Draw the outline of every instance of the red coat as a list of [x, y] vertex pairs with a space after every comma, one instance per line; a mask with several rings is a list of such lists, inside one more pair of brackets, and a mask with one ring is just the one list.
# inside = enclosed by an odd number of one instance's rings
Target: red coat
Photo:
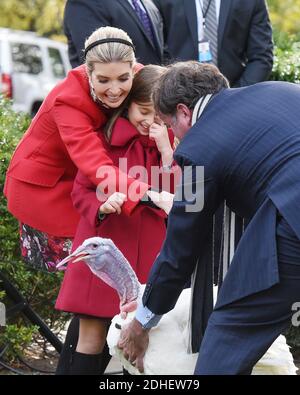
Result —
[[[97, 199], [94, 185], [79, 171], [74, 184], [72, 196], [76, 207], [82, 215], [73, 244], [74, 249], [86, 239], [95, 235], [107, 238], [111, 238], [129, 261], [136, 273], [141, 283], [145, 283], [151, 266], [160, 250], [165, 236], [165, 220], [166, 216], [162, 210], [154, 209], [139, 204], [130, 217], [123, 214], [108, 214], [99, 226], [97, 219], [97, 215], [101, 202]], [[92, 273], [85, 263], [81, 262], [74, 264], [70, 263], [67, 269], [56, 304], [56, 308], [61, 310], [101, 317], [111, 317], [119, 312], [119, 299], [116, 291], [108, 286]], [[149, 175], [151, 166], [160, 166], [160, 154], [155, 144], [146, 136], [141, 136], [129, 122], [119, 118], [114, 129], [111, 140], [111, 148], [107, 147], [114, 164], [118, 165], [118, 158], [128, 158], [128, 169], [134, 165], [141, 165], [146, 167]], [[150, 184], [151, 179], [147, 179]]]
[[[111, 160], [108, 156], [101, 141], [95, 132], [106, 122], [106, 117], [96, 103], [92, 100], [85, 66], [81, 66], [69, 72], [67, 77], [52, 90], [43, 103], [39, 111], [15, 151], [8, 169], [4, 191], [8, 201], [8, 210], [20, 221], [40, 230], [56, 236], [67, 237], [73, 237], [80, 217], [72, 205], [71, 194], [74, 179], [78, 168], [96, 186], [100, 180], [96, 176], [97, 169], [105, 165], [112, 165]], [[126, 190], [134, 180], [123, 174], [120, 178], [116, 188]], [[123, 211], [127, 216], [131, 213], [138, 202], [128, 199], [124, 205]], [[137, 197], [141, 197], [150, 186], [141, 183], [140, 192]], [[117, 168], [110, 169], [119, 173]]]

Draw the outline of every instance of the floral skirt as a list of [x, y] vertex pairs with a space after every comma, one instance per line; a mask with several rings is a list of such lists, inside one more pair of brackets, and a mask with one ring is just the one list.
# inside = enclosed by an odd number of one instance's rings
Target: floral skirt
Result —
[[25, 224], [20, 223], [20, 236], [21, 254], [25, 263], [36, 269], [48, 272], [56, 272], [56, 265], [67, 256], [71, 253], [72, 239], [68, 238], [54, 236], [44, 232], [35, 229]]

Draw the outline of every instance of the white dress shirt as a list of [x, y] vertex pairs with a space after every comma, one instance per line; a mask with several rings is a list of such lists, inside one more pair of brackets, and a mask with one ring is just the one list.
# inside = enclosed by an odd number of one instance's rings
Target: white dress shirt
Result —
[[[202, 41], [204, 37], [203, 20], [203, 15], [202, 11], [203, 7], [203, 0], [195, 0], [197, 16], [197, 20], [198, 36], [198, 41]], [[220, 10], [221, 0], [215, 0], [216, 8], [216, 18], [217, 22], [219, 22], [219, 18]]]

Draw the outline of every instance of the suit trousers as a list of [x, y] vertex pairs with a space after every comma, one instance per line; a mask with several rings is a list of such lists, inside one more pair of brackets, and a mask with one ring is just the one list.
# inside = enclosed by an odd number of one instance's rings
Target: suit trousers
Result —
[[280, 216], [277, 227], [277, 247], [279, 278], [279, 282], [267, 290], [250, 295], [213, 311], [210, 317], [200, 349], [194, 375], [234, 375], [251, 374], [253, 367], [265, 353], [275, 340], [292, 322], [292, 316], [296, 312], [291, 308], [295, 302], [300, 302], [300, 242], [284, 219]]

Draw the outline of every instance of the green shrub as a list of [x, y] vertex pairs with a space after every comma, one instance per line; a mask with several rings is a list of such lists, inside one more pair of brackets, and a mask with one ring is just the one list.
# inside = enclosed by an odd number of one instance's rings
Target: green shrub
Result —
[[22, 355], [24, 348], [30, 344], [31, 344], [33, 336], [37, 331], [39, 327], [33, 326], [28, 326], [14, 324], [6, 325], [5, 330], [0, 335], [0, 345], [8, 345], [8, 349], [5, 353], [5, 359], [10, 361], [10, 362], [14, 361], [17, 355]]
[[[62, 273], [45, 273], [28, 269], [22, 261], [20, 256], [18, 222], [7, 210], [6, 205], [6, 200], [2, 193], [0, 196], [0, 270], [5, 273], [12, 282], [19, 290], [30, 304], [33, 309], [39, 314], [54, 331], [59, 331], [65, 324], [68, 319], [68, 315], [60, 313], [54, 309], [54, 305], [61, 281], [62, 277]], [[6, 171], [10, 161], [13, 152], [19, 141], [28, 127], [30, 120], [28, 116], [22, 113], [16, 113], [12, 110], [11, 103], [0, 96], [0, 186], [2, 192], [4, 184]], [[32, 337], [32, 334], [36, 332], [36, 328], [30, 325], [19, 316], [13, 319], [2, 331], [0, 338], [0, 349], [4, 342], [8, 342], [12, 347], [7, 355], [11, 357], [22, 349]], [[5, 296], [3, 301], [9, 308], [10, 302]]]
[[[30, 123], [30, 119], [25, 114], [17, 114], [13, 112], [10, 102], [6, 100], [0, 95], [0, 187], [2, 192], [3, 189], [6, 170], [10, 161], [14, 149]], [[4, 261], [8, 262], [19, 259], [18, 234], [18, 228], [16, 220], [11, 215], [7, 213], [6, 206], [6, 201], [1, 192], [0, 200], [0, 262]]]
[[292, 44], [287, 44], [285, 48], [275, 47], [274, 56], [274, 63], [271, 78], [271, 80], [284, 81], [291, 82], [300, 83], [300, 42], [296, 42]]

